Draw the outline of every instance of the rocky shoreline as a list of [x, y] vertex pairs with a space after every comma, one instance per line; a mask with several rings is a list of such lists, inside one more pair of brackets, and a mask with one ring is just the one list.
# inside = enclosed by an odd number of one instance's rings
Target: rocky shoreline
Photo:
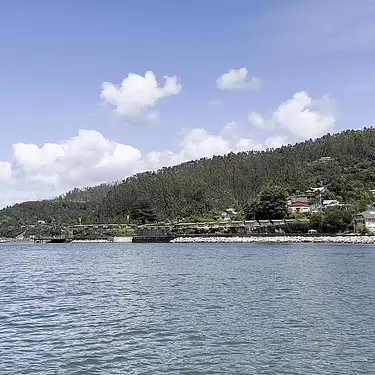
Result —
[[350, 244], [375, 244], [375, 236], [356, 236], [351, 236], [274, 236], [266, 237], [250, 236], [242, 237], [244, 236], [222, 237], [218, 236], [212, 237], [181, 237], [171, 240], [171, 243], [264, 243], [268, 244], [297, 243], [327, 243]]

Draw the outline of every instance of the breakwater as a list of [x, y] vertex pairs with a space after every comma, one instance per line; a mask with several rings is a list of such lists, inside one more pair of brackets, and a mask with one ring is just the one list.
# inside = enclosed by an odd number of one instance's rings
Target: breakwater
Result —
[[220, 236], [214, 236], [206, 237], [202, 236], [192, 237], [178, 237], [170, 241], [173, 243], [269, 243], [325, 243], [360, 244], [375, 244], [375, 236], [357, 236], [353, 235], [351, 236], [232, 236], [228, 237]]

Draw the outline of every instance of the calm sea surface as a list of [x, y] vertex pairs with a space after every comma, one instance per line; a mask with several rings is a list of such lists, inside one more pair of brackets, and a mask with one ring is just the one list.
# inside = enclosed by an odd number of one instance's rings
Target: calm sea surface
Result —
[[36, 245], [0, 244], [0, 374], [8, 375], [33, 374], [153, 374], [375, 374], [375, 246], [327, 245], [267, 245], [159, 244], [153, 245], [131, 244], [74, 244]]

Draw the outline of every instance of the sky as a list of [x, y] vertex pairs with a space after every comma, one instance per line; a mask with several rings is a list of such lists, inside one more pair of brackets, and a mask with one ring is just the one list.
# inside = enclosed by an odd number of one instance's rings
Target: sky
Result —
[[139, 172], [156, 169], [194, 159], [232, 152], [273, 148], [348, 129], [358, 129], [375, 124], [375, 2], [371, 0], [194, 0], [185, 1], [164, 0], [2, 0], [0, 4], [0, 207], [22, 201], [54, 197], [75, 187], [82, 187], [120, 180]]

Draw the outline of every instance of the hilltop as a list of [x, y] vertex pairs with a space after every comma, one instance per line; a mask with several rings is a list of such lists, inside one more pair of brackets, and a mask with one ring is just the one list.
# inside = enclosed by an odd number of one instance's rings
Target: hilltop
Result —
[[80, 217], [82, 223], [94, 223], [125, 222], [134, 211], [150, 210], [158, 221], [176, 220], [178, 218], [211, 217], [230, 206], [240, 211], [249, 200], [253, 198], [263, 189], [277, 184], [291, 194], [305, 191], [315, 186], [326, 186], [325, 199], [336, 199], [351, 206], [353, 212], [362, 210], [374, 199], [370, 190], [375, 189], [375, 129], [370, 128], [362, 130], [350, 130], [334, 135], [328, 134], [318, 139], [262, 151], [251, 151], [212, 157], [188, 162], [156, 171], [137, 174], [113, 185], [103, 185], [82, 189], [75, 189], [62, 196], [52, 200], [22, 203], [0, 210], [0, 236], [16, 235], [28, 230], [28, 226], [45, 223], [57, 233], [64, 225], [77, 223]]

